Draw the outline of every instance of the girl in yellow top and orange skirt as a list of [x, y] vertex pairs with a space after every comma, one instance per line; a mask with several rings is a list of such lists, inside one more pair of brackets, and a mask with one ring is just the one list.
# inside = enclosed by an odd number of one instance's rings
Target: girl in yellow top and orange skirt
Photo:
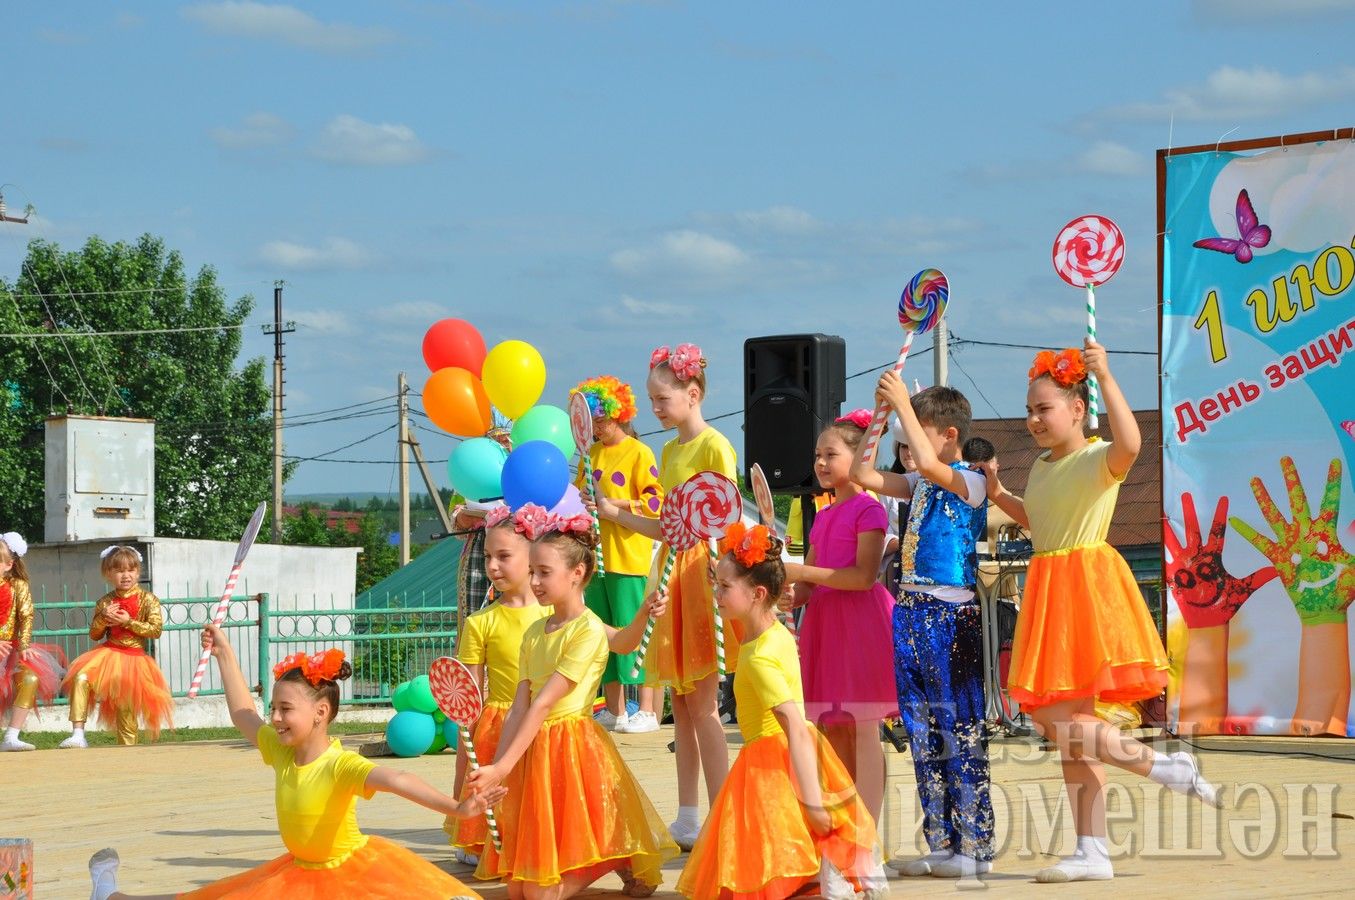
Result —
[[[423, 858], [384, 838], [362, 834], [356, 822], [357, 798], [370, 799], [378, 791], [390, 792], [432, 810], [457, 817], [475, 816], [504, 795], [500, 788], [457, 801], [409, 773], [380, 766], [354, 752], [345, 750], [327, 734], [340, 700], [339, 682], [353, 673], [341, 650], [332, 649], [311, 656], [293, 654], [275, 666], [270, 721], [266, 724], [256, 711], [253, 697], [223, 631], [209, 624], [203, 634], [203, 647], [210, 647], [217, 661], [233, 723], [275, 773], [275, 806], [279, 830], [287, 852], [253, 869], [175, 896], [192, 900], [283, 898], [287, 900], [408, 900], [412, 898], [473, 898], [479, 895]], [[118, 853], [106, 848], [91, 857], [92, 900], [115, 900], [131, 896], [117, 891]]]
[[73, 660], [61, 689], [69, 697], [72, 734], [58, 746], [62, 748], [87, 748], [84, 727], [92, 705], [96, 705], [101, 723], [115, 722], [117, 742], [125, 746], [138, 743], [138, 719], [154, 741], [163, 727], [172, 727], [173, 702], [167, 681], [147, 649], [162, 633], [163, 621], [159, 598], [140, 586], [142, 556], [134, 547], [116, 545], [106, 548], [101, 555], [101, 573], [115, 588], [97, 601], [89, 629], [90, 639], [104, 642]]
[[[718, 670], [716, 621], [707, 547], [701, 544], [678, 554], [669, 585], [668, 613], [656, 622], [645, 662], [647, 685], [671, 687], [678, 783], [678, 816], [669, 829], [678, 846], [690, 850], [699, 832], [699, 780], [704, 771], [708, 799], [713, 801], [729, 769], [728, 749], [718, 709], [720, 681]], [[654, 414], [664, 428], [677, 428], [677, 437], [665, 444], [661, 454], [659, 479], [666, 498], [680, 484], [701, 471], [713, 471], [736, 480], [736, 454], [728, 440], [705, 422], [700, 409], [706, 390], [705, 361], [696, 345], [680, 344], [674, 350], [664, 346], [652, 352], [647, 387]], [[628, 511], [605, 497], [598, 498], [599, 516], [657, 540], [662, 538], [658, 520]], [[736, 671], [740, 638], [738, 624], [727, 622], [722, 633], [728, 672]], [[651, 572], [651, 589], [658, 584], [657, 570], [671, 549], [662, 544]]]
[[761, 525], [750, 528], [735, 522], [720, 545], [722, 555], [717, 567], [717, 598], [727, 618], [742, 623], [745, 636], [734, 686], [740, 731], [745, 743], [717, 798], [678, 883], [678, 892], [698, 900], [779, 900], [799, 893], [818, 881], [820, 894], [832, 900], [846, 900], [862, 890], [869, 899], [887, 896], [885, 873], [872, 854], [877, 839], [874, 821], [832, 746], [806, 722], [796, 641], [776, 618], [776, 604], [786, 583], [781, 544]]
[[[524, 527], [505, 505], [488, 511], [485, 521], [485, 568], [498, 599], [466, 618], [459, 639], [457, 658], [470, 669], [477, 682], [487, 686], [482, 714], [474, 726], [473, 743], [482, 758], [492, 760], [499, 742], [503, 723], [515, 695], [519, 679], [518, 665], [524, 632], [534, 623], [550, 614], [550, 607], [542, 606], [531, 591], [528, 558], [530, 543], [524, 535]], [[496, 867], [493, 843], [487, 841], [487, 824], [484, 814], [468, 818], [449, 817], [444, 826], [460, 862], [476, 866], [487, 853], [486, 869], [493, 871]], [[467, 761], [462, 748], [458, 748], [454, 796], [461, 796]]]
[[619, 754], [611, 738], [592, 717], [592, 702], [610, 650], [627, 653], [638, 645], [648, 613], [662, 611], [653, 599], [624, 631], [612, 630], [584, 605], [583, 592], [595, 564], [591, 517], [584, 515], [562, 519], [530, 504], [521, 510], [534, 542], [531, 551], [532, 587], [541, 603], [553, 608], [550, 616], [530, 626], [524, 638], [519, 667], [521, 680], [493, 762], [470, 774], [467, 785], [483, 792], [503, 782], [510, 792], [498, 811], [503, 846], [494, 871], [488, 871], [483, 857], [476, 877], [500, 877], [509, 884], [510, 896], [556, 900], [573, 896], [610, 871], [620, 876], [626, 896], [648, 897], [660, 883], [662, 863], [679, 854], [653, 807]]
[[[1110, 372], [1105, 348], [1088, 338], [1084, 350], [1043, 351], [1029, 372], [1027, 427], [1044, 452], [1033, 465], [1024, 499], [1014, 496], [1000, 484], [995, 460], [985, 464], [989, 499], [1030, 531], [1034, 550], [1014, 638], [1008, 681], [1009, 694], [1031, 715], [1043, 736], [1059, 745], [1078, 838], [1076, 854], [1038, 872], [1037, 882], [1107, 880], [1114, 875], [1105, 841], [1106, 830], [1103, 762], [1115, 765], [1217, 806], [1216, 789], [1201, 777], [1194, 758], [1185, 752], [1162, 755], [1095, 715], [1095, 701], [1130, 702], [1155, 696], [1166, 686], [1168, 662], [1159, 634], [1128, 566], [1106, 540], [1120, 484], [1140, 451], [1141, 438], [1135, 417]], [[1089, 402], [1088, 373], [1096, 377], [1113, 442], [1087, 437], [1084, 431]]]

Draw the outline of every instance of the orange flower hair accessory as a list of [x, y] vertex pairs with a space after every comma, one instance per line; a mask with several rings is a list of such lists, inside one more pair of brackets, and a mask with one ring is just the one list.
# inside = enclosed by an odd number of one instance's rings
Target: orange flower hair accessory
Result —
[[745, 568], [750, 568], [766, 560], [772, 542], [769, 529], [762, 525], [746, 526], [741, 520], [731, 525], [718, 545], [722, 554], [729, 553]]
[[1066, 388], [1086, 380], [1088, 375], [1081, 351], [1073, 348], [1069, 348], [1057, 352], [1046, 350], [1038, 353], [1028, 374], [1030, 382], [1046, 375], [1058, 384]]
[[345, 659], [344, 651], [336, 648], [331, 648], [315, 654], [293, 653], [274, 666], [273, 673], [276, 681], [292, 669], [300, 669], [303, 675], [312, 686], [318, 686], [323, 681], [334, 681], [338, 675]]

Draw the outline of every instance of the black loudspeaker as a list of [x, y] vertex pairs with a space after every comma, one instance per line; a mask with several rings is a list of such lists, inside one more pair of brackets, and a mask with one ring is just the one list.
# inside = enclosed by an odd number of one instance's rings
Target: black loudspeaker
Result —
[[773, 492], [788, 494], [814, 494], [820, 490], [813, 468], [815, 443], [822, 428], [838, 416], [845, 397], [845, 342], [841, 337], [818, 334], [803, 334], [750, 338], [744, 342], [745, 475], [754, 463], [760, 465]]

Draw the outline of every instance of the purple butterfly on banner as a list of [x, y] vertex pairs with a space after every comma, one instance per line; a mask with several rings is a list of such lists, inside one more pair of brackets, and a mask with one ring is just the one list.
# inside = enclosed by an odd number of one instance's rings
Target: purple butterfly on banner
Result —
[[1249, 263], [1253, 258], [1255, 249], [1265, 247], [1271, 239], [1271, 230], [1269, 226], [1260, 224], [1247, 192], [1244, 188], [1239, 193], [1236, 206], [1236, 217], [1240, 239], [1231, 239], [1220, 237], [1204, 238], [1193, 243], [1194, 247], [1233, 254], [1239, 263]]

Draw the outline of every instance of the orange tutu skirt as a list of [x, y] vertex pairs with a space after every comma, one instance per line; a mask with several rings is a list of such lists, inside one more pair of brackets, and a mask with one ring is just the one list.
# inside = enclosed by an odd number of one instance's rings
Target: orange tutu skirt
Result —
[[[474, 728], [473, 737], [477, 761], [486, 765], [494, 759], [503, 726], [509, 707], [496, 704], [486, 704]], [[490, 843], [489, 853], [495, 852], [488, 838], [488, 829], [486, 817], [482, 814], [466, 820], [448, 816], [444, 824], [444, 830], [448, 835], [450, 845], [479, 856], [484, 853], [486, 843]]]
[[[679, 694], [691, 692], [698, 681], [718, 672], [714, 599], [709, 573], [709, 555], [704, 543], [679, 553], [669, 584], [669, 602], [667, 612], [656, 621], [644, 664], [647, 687], [670, 686]], [[741, 632], [736, 624], [726, 620], [723, 624], [726, 672], [734, 672], [739, 651]], [[667, 547], [663, 544], [662, 552], [656, 555], [656, 564], [661, 572]], [[653, 574], [648, 590], [657, 589], [658, 576]]]
[[825, 805], [830, 812], [832, 831], [820, 837], [811, 830], [794, 788], [788, 743], [784, 733], [758, 738], [743, 747], [712, 805], [711, 811], [676, 886], [679, 893], [698, 900], [777, 900], [791, 896], [818, 880], [822, 858], [828, 858], [859, 890], [872, 865], [872, 851], [877, 841], [875, 823], [856, 791], [851, 778], [827, 741], [813, 731], [817, 745], [819, 776]]
[[1168, 661], [1159, 633], [1126, 562], [1110, 545], [1103, 543], [1035, 555], [1030, 564], [1013, 643], [1007, 687], [1011, 696], [1024, 707], [1035, 708], [1071, 699], [1092, 698], [1112, 702], [1129, 702], [1159, 695], [1167, 683]]
[[154, 660], [144, 652], [117, 649], [105, 644], [96, 647], [76, 658], [72, 663], [62, 684], [62, 691], [69, 696], [76, 677], [83, 671], [89, 682], [100, 723], [107, 725], [115, 723], [119, 709], [132, 709], [152, 739], [158, 738], [161, 727], [172, 727], [173, 702], [167, 682]]
[[508, 793], [497, 814], [504, 847], [497, 855], [489, 843], [476, 871], [476, 878], [526, 881], [546, 886], [559, 883], [566, 873], [581, 873], [591, 881], [610, 871], [628, 868], [639, 882], [660, 885], [662, 864], [680, 853], [666, 827], [604, 730], [589, 716], [577, 715], [547, 721], [505, 781]]
[[481, 896], [461, 882], [407, 849], [378, 836], [367, 836], [367, 843], [336, 865], [299, 863], [289, 852], [247, 871], [177, 896], [194, 900], [214, 898], [284, 898], [288, 900], [413, 900], [420, 897], [429, 900]]

